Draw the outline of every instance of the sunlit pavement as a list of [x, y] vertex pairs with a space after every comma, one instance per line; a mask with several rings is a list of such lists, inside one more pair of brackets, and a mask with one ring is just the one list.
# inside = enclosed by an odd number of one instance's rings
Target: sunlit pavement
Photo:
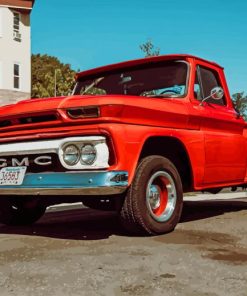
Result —
[[70, 205], [66, 204], [50, 207], [44, 217], [32, 226], [12, 227], [0, 225], [0, 296], [41, 296], [45, 295], [62, 296], [126, 295], [175, 296], [247, 296], [247, 201], [245, 192], [212, 194], [204, 194], [185, 196], [184, 208], [180, 222], [174, 231], [168, 234], [154, 237], [134, 237], [123, 231], [118, 222], [117, 215], [113, 213], [96, 211], [84, 207], [80, 204]]
[[[244, 202], [245, 200], [247, 203], [247, 192], [243, 191], [239, 192], [230, 192], [214, 194], [206, 193], [191, 193], [188, 195], [185, 194], [184, 199], [185, 203], [187, 201], [202, 201], [213, 200], [217, 201], [226, 200], [236, 200], [240, 199]], [[81, 204], [83, 203], [78, 203], [68, 204], [64, 203], [66, 204], [61, 204], [52, 206], [47, 209], [47, 212], [60, 211], [70, 209], [75, 209], [86, 208]]]
[[247, 193], [244, 191], [240, 191], [242, 192], [230, 192], [214, 194], [205, 193], [195, 194], [197, 193], [192, 193], [192, 196], [186, 196], [185, 194], [184, 199], [186, 201], [193, 201], [212, 200], [223, 200], [240, 199], [246, 199], [246, 203], [247, 201]]

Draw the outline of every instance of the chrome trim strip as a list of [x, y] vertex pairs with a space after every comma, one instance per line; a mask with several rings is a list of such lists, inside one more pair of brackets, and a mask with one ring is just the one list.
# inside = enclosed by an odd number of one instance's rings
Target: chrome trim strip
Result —
[[0, 196], [7, 195], [109, 195], [123, 193], [128, 187], [128, 171], [108, 171], [106, 172], [98, 171], [92, 172], [76, 172], [54, 173], [48, 173], [26, 174], [22, 185], [12, 186], [0, 186]]
[[118, 186], [116, 187], [111, 187], [89, 188], [83, 188], [79, 189], [75, 188], [71, 189], [57, 188], [58, 189], [38, 188], [32, 189], [28, 188], [14, 189], [1, 189], [0, 198], [7, 195], [13, 195], [22, 196], [26, 195], [33, 196], [52, 196], [69, 195], [74, 196], [79, 195], [83, 196], [84, 195], [88, 196], [90, 195], [94, 196], [111, 195], [120, 194], [124, 192], [127, 188], [128, 187], [124, 187]]
[[104, 143], [105, 141], [105, 137], [99, 136], [89, 136], [87, 137], [70, 137], [61, 139], [51, 140], [38, 141], [28, 142], [15, 143], [1, 144], [0, 147], [0, 156], [12, 156], [32, 154], [47, 153], [58, 153], [59, 148], [63, 146], [64, 144], [72, 142], [84, 142], [82, 143], [93, 142]]

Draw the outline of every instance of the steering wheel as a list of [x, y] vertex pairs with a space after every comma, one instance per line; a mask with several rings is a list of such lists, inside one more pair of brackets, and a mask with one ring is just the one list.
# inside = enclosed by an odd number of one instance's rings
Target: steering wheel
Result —
[[168, 89], [163, 91], [159, 94], [162, 94], [169, 93], [180, 94], [180, 91], [173, 89]]

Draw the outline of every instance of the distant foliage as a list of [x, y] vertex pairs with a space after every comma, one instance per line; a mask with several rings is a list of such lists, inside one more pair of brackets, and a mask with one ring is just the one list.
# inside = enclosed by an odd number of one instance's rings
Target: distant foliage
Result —
[[159, 56], [160, 54], [160, 49], [154, 46], [151, 40], [147, 40], [146, 42], [141, 45], [140, 44], [140, 49], [144, 52], [145, 56], [145, 57], [154, 56]]
[[232, 95], [232, 100], [235, 108], [245, 120], [246, 122], [247, 120], [247, 95], [244, 94], [244, 92], [239, 92], [241, 93], [236, 93]]
[[52, 56], [36, 54], [37, 55], [32, 55], [31, 59], [32, 71], [32, 92], [31, 94], [32, 98], [43, 97], [53, 97], [55, 94], [55, 70], [56, 72], [56, 95], [59, 96], [68, 95], [72, 90], [74, 85], [74, 81], [75, 71], [72, 70], [69, 64], [64, 64], [59, 61], [58, 58]]

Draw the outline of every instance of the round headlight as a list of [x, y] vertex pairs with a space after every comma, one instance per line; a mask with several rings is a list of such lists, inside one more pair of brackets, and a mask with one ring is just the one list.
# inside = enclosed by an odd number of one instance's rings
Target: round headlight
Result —
[[83, 164], [89, 165], [93, 164], [96, 159], [97, 153], [97, 152], [94, 146], [90, 144], [85, 144], [81, 149], [81, 160]]
[[64, 161], [67, 165], [72, 166], [78, 163], [78, 162], [80, 158], [80, 152], [78, 148], [74, 145], [67, 145], [63, 150], [63, 157]]

